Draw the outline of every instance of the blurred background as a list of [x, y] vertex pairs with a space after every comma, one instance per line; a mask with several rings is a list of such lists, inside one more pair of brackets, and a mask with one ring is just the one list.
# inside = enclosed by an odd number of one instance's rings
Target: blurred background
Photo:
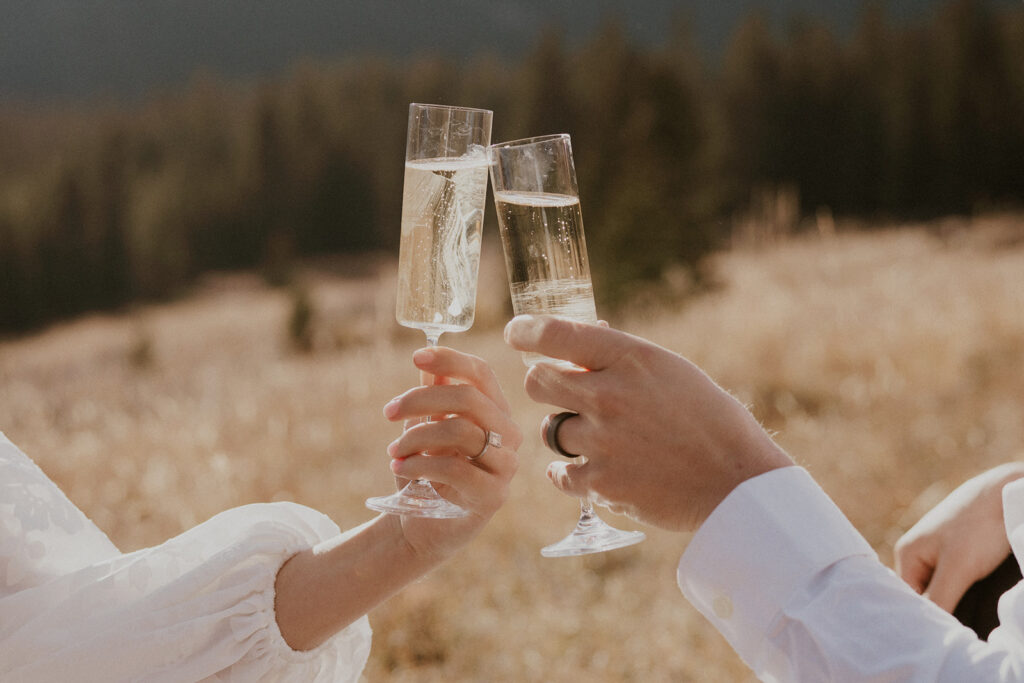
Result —
[[770, 218], [784, 232], [845, 218], [924, 218], [1018, 206], [1024, 196], [1024, 14], [1021, 3], [969, 0], [862, 4], [854, 1], [763, 3], [576, 2], [335, 2], [282, 4], [41, 0], [35, 3], [7, 3], [0, 44], [0, 266], [3, 277], [0, 329], [12, 332], [80, 312], [173, 295], [210, 269], [259, 267], [278, 272], [294, 258], [318, 254], [393, 251], [397, 243], [405, 117], [409, 101], [453, 102], [495, 110], [494, 141], [557, 131], [573, 135], [590, 242], [603, 301], [614, 302], [640, 283], [659, 280], [671, 266], [698, 276], [701, 257], [731, 240], [744, 219]]
[[[383, 448], [397, 435], [378, 409], [417, 379], [408, 355], [422, 340], [393, 321], [407, 104], [416, 100], [493, 109], [494, 140], [565, 131], [572, 137], [601, 316], [689, 356], [737, 394], [832, 494], [887, 562], [893, 540], [963, 477], [1022, 453], [1024, 372], [1024, 5], [1017, 0], [624, 2], [559, 0], [322, 2], [0, 0], [0, 429], [38, 461], [124, 551], [157, 543], [231, 505], [287, 498], [322, 509], [346, 527], [368, 518], [361, 499], [390, 486]], [[377, 632], [366, 680], [746, 680], [745, 666], [677, 592], [672, 572], [685, 540], [655, 531], [644, 545], [590, 558], [542, 560], [536, 550], [572, 526], [574, 503], [548, 488], [536, 425], [549, 408], [531, 404], [521, 390], [523, 365], [500, 341], [510, 310], [492, 206], [488, 208], [476, 326], [443, 341], [492, 360], [528, 437], [512, 499], [485, 534], [457, 560], [370, 615]]]

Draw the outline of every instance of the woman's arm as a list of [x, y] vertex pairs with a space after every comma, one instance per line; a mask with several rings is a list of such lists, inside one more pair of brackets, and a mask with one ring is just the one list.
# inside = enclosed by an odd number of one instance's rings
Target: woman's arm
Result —
[[[444, 561], [476, 536], [507, 497], [508, 485], [517, 467], [516, 451], [522, 440], [521, 432], [511, 418], [509, 407], [489, 366], [478, 358], [443, 347], [419, 350], [412, 358], [421, 371], [459, 383], [414, 387], [385, 406], [385, 416], [393, 421], [440, 417], [434, 421], [414, 423], [387, 449], [400, 486], [408, 478], [422, 477], [431, 480], [440, 493], [472, 512], [467, 518], [438, 520], [382, 515], [351, 536], [326, 542], [292, 557], [280, 569], [276, 583], [276, 613], [280, 632], [292, 649], [306, 650], [314, 647]], [[487, 429], [502, 435], [503, 447], [490, 447], [481, 458], [468, 459], [482, 450]]]
[[[437, 565], [427, 558], [418, 557], [402, 536], [399, 518], [392, 515], [381, 515], [353, 536], [339, 543], [340, 537], [294, 555], [282, 567], [277, 576], [275, 604], [278, 626], [287, 643], [295, 650], [310, 650]], [[440, 525], [449, 520], [439, 520]]]

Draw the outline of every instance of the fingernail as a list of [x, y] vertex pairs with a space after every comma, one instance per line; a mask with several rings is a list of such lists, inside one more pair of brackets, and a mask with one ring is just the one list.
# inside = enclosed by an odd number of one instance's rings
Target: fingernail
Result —
[[394, 419], [398, 413], [399, 409], [399, 402], [397, 398], [388, 402], [383, 408], [383, 413], [386, 418], [390, 419]]
[[513, 328], [521, 328], [525, 325], [528, 325], [535, 317], [526, 313], [515, 317], [505, 325], [503, 337], [506, 343], [510, 343], [510, 341], [512, 336]]
[[432, 362], [436, 357], [435, 351], [427, 347], [414, 352], [413, 357], [414, 364], [424, 364]]
[[561, 468], [562, 463], [557, 462], [553, 462], [548, 465], [546, 472], [547, 477], [551, 480], [555, 481], [558, 472]]

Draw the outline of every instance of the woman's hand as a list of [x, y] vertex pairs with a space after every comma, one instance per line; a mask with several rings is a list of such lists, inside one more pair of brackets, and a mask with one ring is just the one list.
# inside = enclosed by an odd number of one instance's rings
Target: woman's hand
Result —
[[[432, 347], [418, 350], [413, 356], [414, 364], [424, 373], [435, 376], [441, 383], [412, 388], [387, 404], [383, 412], [390, 421], [407, 421], [407, 430], [388, 447], [392, 469], [401, 488], [409, 479], [422, 478], [432, 481], [439, 494], [471, 512], [467, 518], [437, 520], [411, 517], [394, 517], [405, 539], [418, 556], [442, 560], [473, 538], [507, 498], [509, 483], [517, 468], [517, 450], [522, 442], [521, 430], [511, 417], [509, 406], [489, 365], [480, 358], [444, 347]], [[501, 436], [501, 447], [488, 446], [482, 456], [475, 457], [483, 450], [488, 430]], [[422, 421], [431, 416], [432, 422]]]
[[972, 584], [995, 570], [1011, 551], [1003, 520], [1002, 489], [1007, 483], [1024, 476], [1024, 463], [1009, 463], [987, 471], [965, 482], [925, 515], [897, 541], [895, 548], [895, 564], [897, 573], [914, 589], [951, 613]]
[[[424, 372], [445, 379], [439, 384], [413, 388], [386, 404], [383, 414], [392, 421], [416, 421], [387, 449], [400, 487], [413, 477], [431, 479], [439, 493], [470, 511], [470, 516], [456, 519], [429, 519], [383, 514], [359, 529], [356, 533], [337, 537], [290, 557], [279, 570], [275, 584], [275, 607], [278, 626], [283, 638], [293, 649], [306, 650], [317, 646], [330, 636], [374, 608], [410, 582], [419, 579], [476, 536], [506, 499], [510, 481], [517, 468], [517, 450], [523, 441], [520, 429], [511, 419], [509, 407], [489, 366], [481, 359], [441, 346], [416, 351], [413, 362]], [[489, 446], [482, 454], [487, 430], [502, 435], [502, 446]], [[418, 422], [429, 415], [436, 421], [428, 423]]]

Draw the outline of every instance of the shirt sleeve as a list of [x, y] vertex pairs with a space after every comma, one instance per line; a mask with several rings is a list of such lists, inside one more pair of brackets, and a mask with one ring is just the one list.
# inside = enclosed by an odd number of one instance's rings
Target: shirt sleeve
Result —
[[761, 680], [806, 682], [899, 681], [961, 683], [965, 681], [1024, 681], [1024, 603], [1019, 584], [1000, 600], [1001, 624], [985, 642], [938, 607], [916, 593], [878, 560], [873, 550], [804, 469], [791, 467], [775, 470], [743, 483], [718, 506], [694, 537], [680, 561], [677, 576], [682, 593], [722, 634]]
[[274, 606], [274, 585], [278, 569], [290, 555], [337, 535], [338, 529], [328, 518], [311, 509], [287, 502], [233, 508], [161, 545], [94, 563], [37, 586], [22, 590], [0, 600], [0, 679], [7, 681], [147, 681], [152, 683], [194, 681], [356, 681], [369, 655], [371, 632], [365, 616], [313, 651], [294, 652], [283, 639], [277, 627]]

